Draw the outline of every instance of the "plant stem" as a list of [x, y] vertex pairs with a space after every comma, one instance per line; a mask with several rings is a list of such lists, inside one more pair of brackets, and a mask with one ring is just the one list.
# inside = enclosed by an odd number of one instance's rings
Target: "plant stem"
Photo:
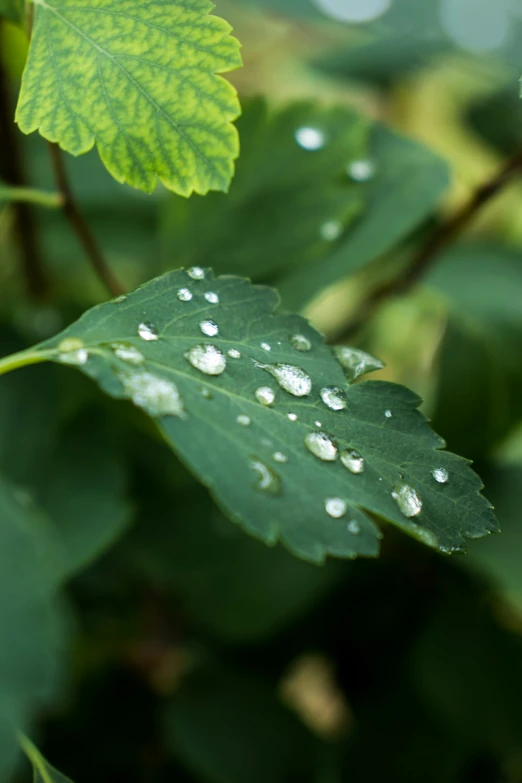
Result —
[[[32, 298], [39, 300], [44, 298], [49, 288], [48, 279], [43, 264], [36, 233], [36, 226], [32, 207], [27, 203], [21, 202], [13, 205], [14, 219], [14, 230], [20, 253], [21, 262], [28, 292]], [[24, 187], [26, 182], [24, 166], [18, 143], [17, 135], [10, 103], [7, 77], [0, 63], [0, 175], [10, 185], [17, 187]]]
[[522, 149], [509, 160], [493, 178], [477, 189], [468, 202], [446, 221], [440, 225], [412, 259], [409, 265], [394, 278], [375, 287], [362, 302], [355, 317], [344, 329], [338, 341], [348, 340], [363, 327], [385, 301], [393, 297], [404, 294], [418, 282], [436, 262], [441, 252], [456, 239], [486, 205], [516, 177], [522, 172]]
[[0, 359], [0, 375], [6, 374], [14, 370], [30, 365], [47, 361], [57, 352], [53, 351], [39, 351], [39, 352], [29, 349], [8, 356]]
[[60, 193], [63, 199], [63, 209], [86, 254], [89, 259], [96, 274], [104, 284], [113, 297], [124, 293], [124, 289], [114, 277], [101, 252], [87, 224], [76, 203], [71, 189], [61, 151], [57, 144], [49, 143], [49, 148], [56, 181]]
[[61, 194], [28, 187], [16, 186], [5, 186], [0, 184], [0, 202], [4, 201], [11, 202], [23, 202], [41, 206], [47, 208], [56, 209], [63, 206], [63, 198]]

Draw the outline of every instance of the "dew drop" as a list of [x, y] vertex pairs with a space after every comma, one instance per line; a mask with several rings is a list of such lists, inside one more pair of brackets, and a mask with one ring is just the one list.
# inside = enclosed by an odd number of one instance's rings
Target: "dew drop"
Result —
[[250, 459], [250, 467], [256, 474], [257, 482], [256, 480], [255, 488], [268, 494], [277, 495], [281, 493], [281, 481], [279, 476], [273, 470], [258, 459]]
[[204, 295], [205, 300], [210, 303], [213, 304], [218, 304], [219, 302], [219, 295], [215, 292], [206, 292]]
[[63, 363], [80, 366], [85, 364], [88, 359], [88, 352], [84, 345], [83, 341], [77, 338], [65, 338], [58, 344], [59, 360]]
[[360, 474], [364, 471], [365, 463], [364, 457], [360, 453], [353, 449], [342, 450], [340, 458], [343, 465], [353, 474]]
[[273, 453], [273, 460], [279, 463], [285, 463], [288, 461], [288, 457], [283, 453], [279, 451], [277, 451]]
[[343, 226], [341, 222], [332, 220], [333, 221], [328, 221], [322, 224], [320, 228], [320, 234], [322, 238], [326, 241], [333, 242], [337, 240], [341, 235], [343, 230]]
[[338, 456], [338, 450], [332, 439], [325, 432], [314, 432], [307, 434], [304, 440], [306, 446], [313, 455], [324, 461], [335, 461]]
[[311, 342], [306, 336], [299, 334], [295, 334], [290, 337], [290, 342], [293, 348], [299, 351], [303, 352], [307, 352], [311, 350], [312, 346]]
[[237, 359], [241, 358], [241, 354], [239, 350], [235, 349], [229, 349], [227, 353], [229, 357], [233, 359]]
[[406, 517], [410, 518], [418, 515], [421, 511], [422, 507], [422, 503], [416, 491], [409, 485], [401, 482], [395, 486], [392, 492], [392, 496], [400, 510]]
[[177, 386], [172, 382], [149, 372], [138, 372], [130, 374], [120, 374], [119, 376], [127, 396], [131, 398], [134, 404], [147, 412], [151, 416], [158, 417], [170, 415], [185, 418], [183, 404]]
[[187, 274], [194, 280], [201, 280], [205, 278], [205, 273], [204, 269], [198, 266], [193, 266], [187, 270]]
[[300, 368], [293, 365], [280, 363], [275, 365], [263, 364], [256, 362], [256, 366], [269, 372], [276, 380], [281, 388], [296, 397], [302, 397], [308, 395], [312, 388], [312, 383], [310, 377]]
[[354, 535], [358, 535], [360, 532], [360, 526], [357, 520], [351, 520], [347, 525], [348, 532], [349, 532]]
[[193, 296], [192, 292], [187, 288], [183, 287], [185, 288], [180, 288], [177, 293], [177, 297], [180, 301], [187, 302], [192, 300]]
[[110, 301], [114, 304], [117, 304], [122, 303], [127, 300], [127, 295], [123, 294], [121, 294]]
[[328, 515], [334, 518], [340, 518], [346, 514], [347, 508], [347, 503], [343, 499], [336, 497], [332, 498], [326, 498], [324, 502], [326, 513], [327, 511]]
[[201, 331], [205, 336], [212, 337], [216, 336], [219, 332], [219, 328], [216, 322], [210, 319], [201, 322], [199, 325]]
[[275, 397], [275, 392], [269, 387], [259, 387], [255, 392], [255, 396], [258, 402], [266, 406], [273, 404]]
[[261, 344], [261, 348], [266, 351], [268, 352], [271, 351], [271, 347], [269, 343], [264, 342], [262, 343]]
[[321, 426], [322, 428], [322, 423], [318, 420], [317, 419], [314, 423], [316, 427], [320, 428]]
[[391, 418], [393, 414], [392, 413], [390, 409], [386, 410], [384, 414], [386, 418]]
[[347, 175], [353, 180], [357, 182], [365, 182], [370, 180], [375, 175], [375, 167], [371, 160], [358, 160], [350, 163], [347, 168]]
[[200, 390], [202, 397], [206, 399], [211, 399], [212, 397], [212, 395], [209, 389], [205, 387], [202, 387]]
[[152, 341], [158, 340], [158, 334], [157, 329], [154, 324], [150, 323], [143, 322], [138, 325], [138, 334], [140, 338], [147, 342]]
[[300, 147], [308, 151], [316, 151], [322, 149], [325, 143], [325, 135], [323, 131], [314, 127], [304, 126], [297, 129], [294, 135], [297, 143]]
[[242, 414], [241, 414], [236, 417], [236, 422], [242, 426], [248, 426], [251, 424], [251, 420], [249, 416]]
[[223, 353], [218, 347], [211, 344], [193, 346], [185, 355], [188, 360], [193, 367], [199, 370], [204, 374], [214, 376], [222, 374], [226, 368], [226, 359]]
[[295, 413], [288, 413], [287, 416], [289, 420], [293, 422], [297, 421], [298, 417]]
[[433, 478], [439, 483], [443, 484], [447, 483], [449, 479], [449, 475], [448, 471], [444, 468], [437, 468], [432, 471]]
[[383, 368], [384, 364], [378, 359], [365, 352], [358, 349], [345, 346], [336, 346], [333, 350], [336, 357], [343, 368], [347, 379], [351, 382], [363, 375]]
[[320, 395], [323, 402], [326, 406], [332, 410], [337, 411], [344, 409], [347, 405], [346, 396], [343, 390], [338, 387], [326, 387], [321, 390]]
[[142, 364], [145, 360], [143, 355], [134, 345], [123, 343], [112, 343], [111, 347], [117, 357], [123, 361], [136, 365]]

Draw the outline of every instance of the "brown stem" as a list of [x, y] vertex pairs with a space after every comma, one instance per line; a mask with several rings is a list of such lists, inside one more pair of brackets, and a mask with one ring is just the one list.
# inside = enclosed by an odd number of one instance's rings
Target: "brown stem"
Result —
[[440, 225], [412, 259], [410, 264], [395, 277], [390, 280], [375, 287], [362, 302], [355, 317], [344, 329], [337, 341], [343, 341], [349, 339], [364, 326], [386, 300], [395, 296], [403, 294], [412, 288], [427, 272], [436, 261], [441, 253], [473, 220], [476, 216], [511, 180], [522, 172], [522, 149], [505, 164], [501, 170], [490, 180], [478, 189], [467, 203], [445, 222]]
[[[40, 300], [44, 298], [49, 288], [48, 278], [43, 263], [37, 238], [37, 229], [33, 207], [27, 203], [19, 202], [12, 205], [14, 220], [14, 231], [20, 253], [20, 259], [28, 293], [34, 300]], [[0, 61], [0, 176], [10, 185], [21, 187], [27, 185], [24, 163], [20, 150], [10, 100], [8, 81]]]
[[123, 288], [113, 275], [104, 258], [83, 216], [79, 210], [73, 195], [69, 182], [61, 150], [57, 144], [49, 143], [50, 154], [57, 186], [63, 198], [63, 210], [86, 253], [95, 272], [104, 284], [112, 296], [117, 296], [124, 292]]

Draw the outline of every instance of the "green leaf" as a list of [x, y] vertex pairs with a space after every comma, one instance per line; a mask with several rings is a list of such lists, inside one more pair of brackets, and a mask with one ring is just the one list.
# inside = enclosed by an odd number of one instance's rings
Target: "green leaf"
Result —
[[124, 0], [116, 6], [109, 0], [35, 0], [36, 14], [30, 50], [16, 114], [17, 121], [24, 134], [36, 131], [74, 155], [85, 153], [96, 144], [102, 161], [115, 179], [146, 191], [153, 191], [158, 179], [168, 188], [188, 197], [192, 192], [204, 194], [209, 190], [227, 190], [233, 171], [233, 162], [238, 154], [237, 132], [231, 123], [240, 113], [235, 89], [218, 74], [240, 66], [239, 46], [226, 22], [208, 13], [212, 6], [209, 0], [153, 0], [147, 3]]
[[[387, 519], [411, 535], [446, 552], [462, 548], [465, 537], [478, 537], [497, 528], [488, 503], [477, 494], [482, 484], [461, 458], [438, 450], [444, 445], [417, 410], [420, 398], [397, 384], [367, 382], [348, 386], [341, 365], [316, 331], [300, 316], [273, 313], [279, 299], [272, 289], [251, 286], [247, 281], [226, 276], [215, 279], [210, 270], [194, 269], [169, 273], [145, 285], [127, 297], [94, 308], [59, 335], [27, 353], [4, 360], [4, 365], [49, 359], [74, 366], [96, 380], [105, 392], [117, 398], [128, 398], [156, 419], [165, 439], [211, 492], [218, 505], [248, 532], [272, 545], [278, 540], [301, 557], [320, 563], [327, 554], [345, 557], [377, 555], [380, 533], [365, 511]], [[431, 473], [436, 470], [444, 471], [440, 483]]]
[[22, 23], [24, 18], [25, 3], [24, 0], [0, 0], [0, 17], [7, 19], [16, 24]]
[[33, 767], [33, 783], [72, 783], [72, 781], [49, 764], [32, 742], [23, 734], [20, 738], [20, 745]]
[[[348, 163], [366, 158], [369, 124], [366, 119], [345, 108], [325, 108], [309, 103], [294, 103], [281, 110], [270, 110], [265, 101], [261, 99], [248, 102], [237, 125], [241, 142], [241, 155], [230, 191], [227, 195], [216, 193], [204, 199], [182, 199], [174, 196], [167, 201], [163, 216], [164, 266], [171, 266], [174, 258], [177, 265], [210, 264], [217, 272], [238, 273], [260, 280], [265, 280], [289, 267], [318, 260], [331, 252], [363, 206], [364, 196], [360, 185], [347, 176]], [[319, 148], [308, 150], [299, 145], [296, 134], [306, 128], [316, 131]]]
[[209, 668], [190, 678], [175, 696], [165, 712], [165, 730], [166, 742], [173, 754], [202, 780], [232, 783], [285, 783], [294, 779], [309, 783], [314, 780], [313, 759], [314, 742], [308, 732], [278, 699], [274, 688], [250, 675]]
[[0, 621], [3, 643], [0, 648], [0, 773], [2, 780], [6, 779], [16, 757], [17, 747], [15, 728], [24, 727], [48, 695], [55, 674], [56, 642], [58, 616], [54, 601], [61, 564], [60, 551], [47, 518], [36, 508], [27, 494], [0, 476], [0, 550], [1, 554], [0, 583]]
[[449, 171], [446, 162], [425, 147], [394, 133], [382, 126], [376, 125], [371, 138], [369, 158], [375, 173], [365, 186], [366, 206], [360, 218], [347, 233], [344, 240], [330, 257], [319, 265], [309, 265], [287, 276], [280, 284], [280, 291], [286, 307], [299, 310], [322, 290], [387, 252], [404, 239], [424, 220], [433, 212], [449, 184]]

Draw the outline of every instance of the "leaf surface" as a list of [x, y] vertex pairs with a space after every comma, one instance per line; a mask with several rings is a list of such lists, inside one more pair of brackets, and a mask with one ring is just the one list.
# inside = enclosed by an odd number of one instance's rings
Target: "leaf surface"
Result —
[[[273, 545], [278, 539], [297, 555], [319, 563], [328, 554], [344, 557], [378, 554], [380, 532], [366, 511], [388, 520], [415, 537], [447, 552], [462, 548], [465, 537], [478, 537], [497, 528], [488, 503], [479, 496], [480, 481], [461, 458], [439, 450], [444, 444], [416, 409], [421, 400], [403, 387], [381, 382], [346, 383], [344, 370], [322, 338], [301, 316], [274, 313], [278, 300], [276, 292], [233, 277], [214, 278], [210, 270], [175, 271], [149, 282], [123, 300], [115, 300], [88, 311], [78, 322], [36, 349], [45, 358], [78, 367], [114, 397], [131, 399], [156, 420], [167, 442], [209, 489], [226, 513], [253, 535]], [[449, 481], [437, 482], [433, 470], [447, 470]]]
[[22, 748], [33, 767], [33, 783], [72, 783], [72, 781], [49, 764], [36, 747], [27, 737], [23, 736], [20, 739], [20, 744]]
[[36, 0], [36, 15], [31, 46], [16, 114], [22, 132], [30, 133], [38, 129], [41, 135], [74, 155], [85, 153], [96, 144], [104, 164], [115, 179], [146, 191], [152, 191], [160, 179], [166, 187], [188, 197], [193, 191], [203, 194], [212, 189], [227, 190], [233, 171], [233, 162], [238, 154], [237, 132], [231, 123], [240, 113], [235, 89], [218, 74], [240, 66], [239, 46], [226, 22], [209, 14], [212, 4], [206, 0], [153, 0], [147, 3], [128, 0]]

